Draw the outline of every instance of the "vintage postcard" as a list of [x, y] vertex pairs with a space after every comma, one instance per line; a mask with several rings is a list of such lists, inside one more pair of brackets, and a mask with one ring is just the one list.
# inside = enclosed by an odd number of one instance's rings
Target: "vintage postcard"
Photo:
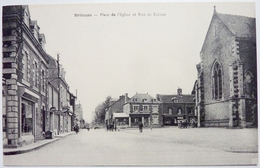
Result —
[[235, 1], [227, 2], [197, 1], [180, 2], [174, 1], [155, 2], [117, 1], [113, 2], [89, 1], [73, 2], [30, 3], [11, 3], [2, 5], [2, 116], [3, 166], [151, 166], [258, 166], [258, 158], [257, 43], [257, 3], [253, 1]]

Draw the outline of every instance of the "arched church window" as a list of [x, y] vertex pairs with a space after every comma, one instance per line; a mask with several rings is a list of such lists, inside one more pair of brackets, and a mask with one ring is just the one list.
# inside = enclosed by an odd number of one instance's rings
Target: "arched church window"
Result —
[[223, 77], [222, 74], [222, 69], [219, 63], [217, 62], [215, 62], [212, 69], [213, 70], [212, 75], [212, 87], [213, 95], [213, 99], [221, 99], [222, 97], [222, 80], [223, 82], [222, 77]]

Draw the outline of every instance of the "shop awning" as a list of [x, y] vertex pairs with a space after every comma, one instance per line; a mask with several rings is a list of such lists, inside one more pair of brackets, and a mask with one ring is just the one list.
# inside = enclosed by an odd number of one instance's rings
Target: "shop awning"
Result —
[[113, 118], [128, 118], [130, 116], [128, 114], [124, 113], [113, 113]]

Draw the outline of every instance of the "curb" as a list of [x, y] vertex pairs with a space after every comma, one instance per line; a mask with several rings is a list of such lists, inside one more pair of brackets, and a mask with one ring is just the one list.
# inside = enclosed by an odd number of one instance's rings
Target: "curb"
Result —
[[226, 150], [226, 152], [239, 153], [258, 153], [258, 151], [246, 151], [240, 150], [242, 151], [230, 150]]
[[54, 139], [54, 140], [38, 146], [27, 149], [18, 149], [13, 151], [3, 152], [4, 155], [13, 155], [26, 153], [31, 151], [36, 150], [40, 148], [44, 147], [44, 146], [57, 141], [61, 139], [56, 138], [58, 139]]
[[57, 141], [68, 136], [74, 134], [72, 133], [70, 134], [69, 134], [62, 136], [55, 137], [53, 140], [37, 146], [26, 149], [19, 149], [19, 148], [12, 151], [8, 151], [2, 153], [5, 155], [14, 155], [21, 154], [36, 150], [41, 148], [47, 145]]

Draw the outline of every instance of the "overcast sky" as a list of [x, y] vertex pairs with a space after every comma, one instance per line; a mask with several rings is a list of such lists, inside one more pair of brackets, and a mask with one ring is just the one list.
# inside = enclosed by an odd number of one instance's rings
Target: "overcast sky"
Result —
[[[188, 2], [183, 3], [171, 2], [166, 3], [118, 3], [100, 4], [38, 5], [30, 5], [29, 8], [32, 20], [36, 20], [40, 28], [40, 33], [44, 33], [46, 38], [46, 52], [54, 57], [60, 52], [60, 62], [65, 69], [66, 73], [66, 80], [70, 87], [70, 91], [75, 94], [77, 88], [78, 92], [77, 103], [81, 102], [84, 113], [84, 119], [89, 122], [92, 120], [92, 113], [97, 105], [104, 101], [107, 96], [112, 96], [114, 99], [126, 93], [131, 97], [136, 93], [149, 93], [153, 98], [157, 94], [176, 94], [178, 86], [183, 89], [183, 94], [190, 94], [197, 76], [196, 64], [200, 63], [200, 53], [213, 13], [214, 5], [219, 13], [240, 15], [252, 17], [255, 17], [255, 4], [246, 2], [238, 3]], [[75, 14], [84, 14], [93, 15], [90, 17], [75, 17]], [[121, 17], [119, 13], [130, 15], [130, 16]], [[154, 13], [162, 15], [153, 17]], [[138, 16], [139, 12], [146, 16]], [[109, 14], [109, 16], [100, 16], [104, 14]], [[137, 13], [137, 17], [132, 15]], [[111, 16], [112, 13], [117, 16]]]

